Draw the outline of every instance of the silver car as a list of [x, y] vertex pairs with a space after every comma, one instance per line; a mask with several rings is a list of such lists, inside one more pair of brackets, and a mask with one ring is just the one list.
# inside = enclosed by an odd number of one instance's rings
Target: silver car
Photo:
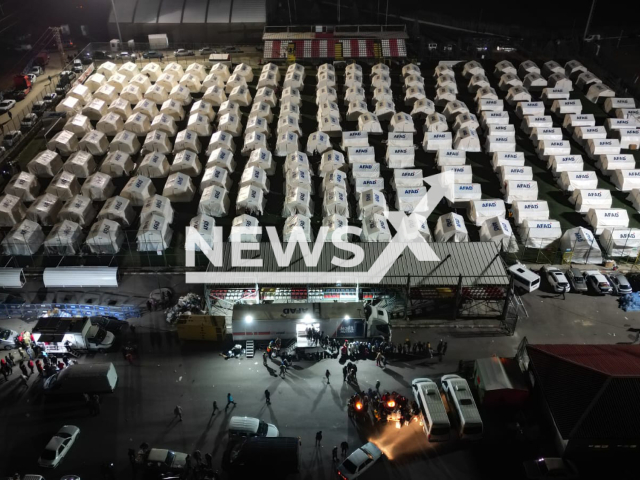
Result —
[[580, 270], [575, 268], [571, 268], [566, 271], [565, 275], [571, 285], [572, 290], [579, 293], [589, 291], [585, 280]]
[[607, 275], [606, 276], [613, 289], [613, 295], [623, 295], [632, 293], [632, 288], [627, 278], [621, 273], [617, 272], [612, 273]]
[[19, 334], [15, 331], [7, 329], [2, 329], [4, 330], [0, 330], [0, 346], [2, 349], [9, 350], [16, 347], [16, 343], [15, 345], [15, 340], [18, 335]]

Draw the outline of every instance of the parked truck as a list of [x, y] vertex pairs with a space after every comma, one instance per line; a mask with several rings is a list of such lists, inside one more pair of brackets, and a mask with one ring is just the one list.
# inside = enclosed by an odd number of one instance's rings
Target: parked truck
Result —
[[46, 52], [42, 52], [38, 54], [34, 60], [34, 65], [41, 66], [39, 67], [44, 67], [49, 64], [50, 59], [50, 55]]
[[103, 363], [99, 364], [77, 364], [67, 367], [55, 374], [45, 380], [44, 385], [44, 393], [52, 395], [66, 395], [104, 393], [112, 393], [116, 386], [118, 377], [113, 363]]
[[46, 352], [57, 353], [63, 353], [69, 350], [84, 350], [104, 352], [113, 346], [115, 338], [113, 333], [107, 331], [97, 324], [93, 324], [90, 317], [75, 318], [57, 317], [46, 317], [38, 320], [33, 332], [36, 343], [44, 348]]
[[31, 81], [27, 75], [15, 75], [13, 79], [14, 86], [13, 90], [5, 93], [5, 97], [10, 98], [17, 100], [22, 100], [30, 93], [32, 85]]
[[168, 48], [169, 46], [168, 36], [165, 34], [148, 34], [149, 46], [150, 50], [163, 50]]

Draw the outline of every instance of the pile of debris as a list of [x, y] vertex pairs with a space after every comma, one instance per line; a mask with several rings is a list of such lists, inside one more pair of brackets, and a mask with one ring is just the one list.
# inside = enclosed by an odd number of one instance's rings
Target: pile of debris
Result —
[[187, 295], [180, 297], [176, 305], [167, 310], [166, 319], [167, 323], [173, 324], [176, 322], [180, 315], [193, 313], [198, 314], [204, 313], [202, 309], [203, 301], [202, 297], [194, 293], [188, 293]]

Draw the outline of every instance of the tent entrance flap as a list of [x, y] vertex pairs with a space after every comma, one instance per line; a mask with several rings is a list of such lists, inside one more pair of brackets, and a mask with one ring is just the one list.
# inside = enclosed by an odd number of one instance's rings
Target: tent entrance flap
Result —
[[0, 288], [21, 288], [26, 284], [26, 279], [22, 268], [0, 268]]

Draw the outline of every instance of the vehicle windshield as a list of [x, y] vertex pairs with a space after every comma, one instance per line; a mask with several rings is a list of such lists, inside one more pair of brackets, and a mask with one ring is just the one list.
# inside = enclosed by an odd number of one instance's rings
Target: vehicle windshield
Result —
[[94, 337], [90, 338], [90, 340], [96, 343], [102, 343], [106, 336], [106, 331], [99, 327]]
[[266, 436], [268, 429], [268, 424], [260, 420], [258, 428], [257, 433], [259, 436]]
[[49, 460], [54, 460], [56, 457], [56, 451], [47, 449], [45, 449], [42, 454], [41, 457], [42, 459]]
[[11, 335], [11, 331], [9, 330], [4, 330], [0, 332], [0, 339], [5, 340], [9, 340]]
[[343, 462], [341, 467], [345, 470], [350, 473], [355, 473], [356, 469], [357, 471], [357, 466], [352, 462], [348, 459], [347, 459]]
[[56, 436], [64, 439], [72, 437], [71, 436], [71, 434], [66, 432], [60, 432], [56, 434]]
[[165, 460], [165, 464], [169, 466], [171, 466], [172, 465], [175, 458], [175, 453], [172, 451], [168, 451], [167, 454], [167, 456]]

